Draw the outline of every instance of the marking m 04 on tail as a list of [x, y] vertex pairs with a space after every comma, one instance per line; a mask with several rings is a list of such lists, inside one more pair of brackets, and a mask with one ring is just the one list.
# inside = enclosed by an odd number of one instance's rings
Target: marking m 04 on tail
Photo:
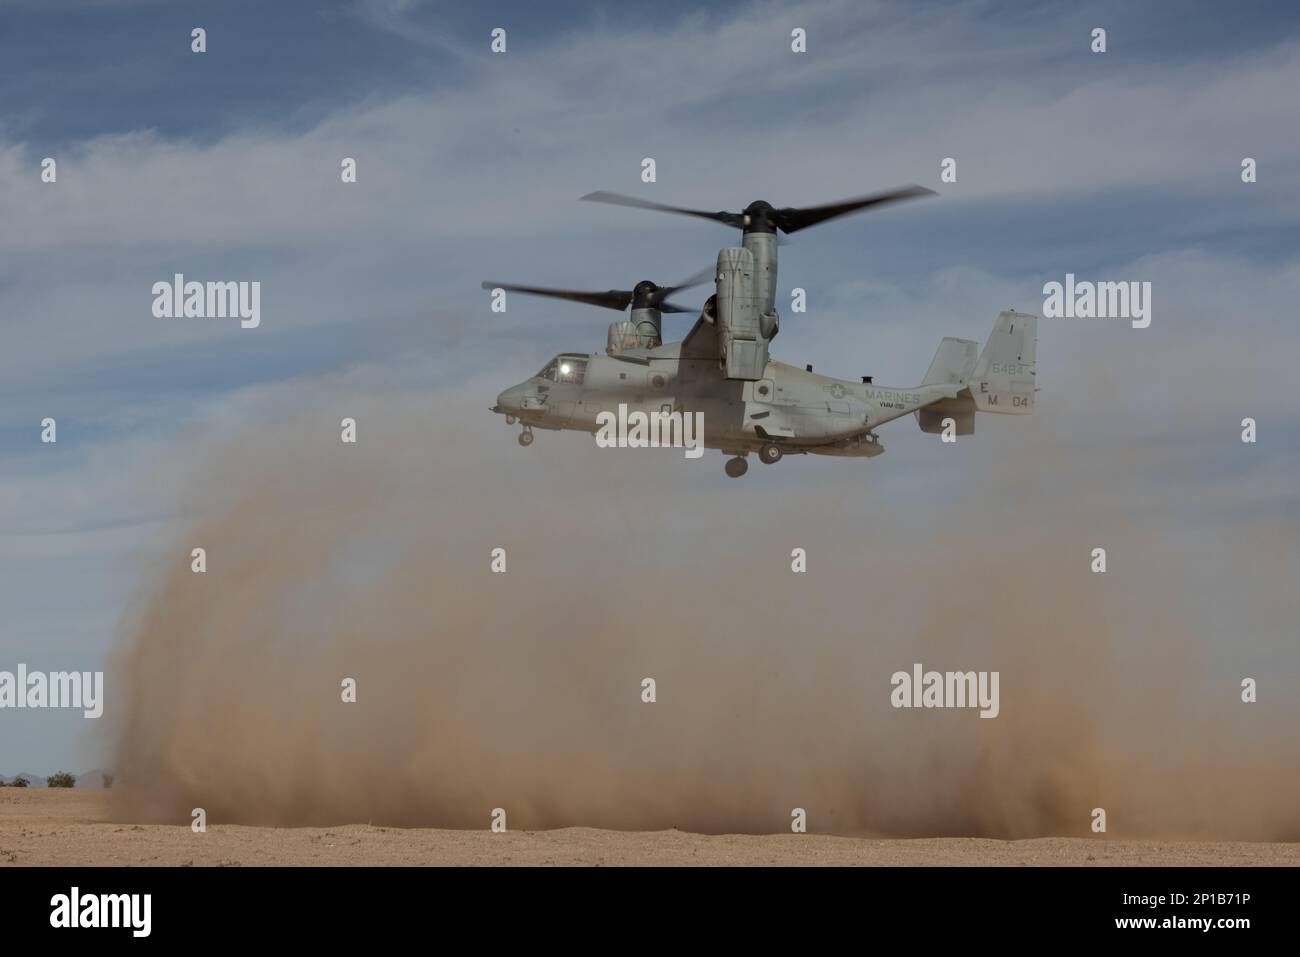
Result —
[[1012, 311], [1001, 313], [974, 370], [971, 391], [977, 410], [1007, 414], [1029, 414], [1032, 410], [1035, 387], [1036, 361], [1037, 317]]

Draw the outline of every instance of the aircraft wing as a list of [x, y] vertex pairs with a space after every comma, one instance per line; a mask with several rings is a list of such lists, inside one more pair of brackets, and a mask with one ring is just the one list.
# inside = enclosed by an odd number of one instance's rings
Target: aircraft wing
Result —
[[681, 344], [681, 358], [716, 358], [718, 354], [718, 345], [716, 332], [712, 323], [707, 322], [701, 317], [696, 322]]

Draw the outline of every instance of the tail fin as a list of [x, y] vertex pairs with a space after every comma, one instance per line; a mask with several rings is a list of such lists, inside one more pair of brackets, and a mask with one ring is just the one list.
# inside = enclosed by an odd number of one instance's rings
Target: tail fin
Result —
[[922, 382], [923, 385], [942, 384], [964, 384], [969, 381], [975, 369], [978, 346], [978, 342], [948, 337], [943, 339]]
[[950, 384], [966, 386], [955, 398], [943, 399], [917, 411], [918, 426], [926, 433], [941, 433], [949, 419], [955, 435], [973, 435], [975, 411], [1015, 414], [1026, 414], [1032, 411], [1035, 388], [1037, 316], [1008, 311], [1000, 314], [991, 334], [977, 360], [974, 356], [979, 344], [969, 340], [946, 338], [941, 342], [923, 381], [923, 385]]
[[1001, 313], [975, 367], [969, 385], [976, 409], [980, 411], [1008, 414], [1029, 414], [1032, 410], [1035, 390], [1037, 317], [1012, 311]]
[[[948, 337], [942, 340], [921, 385], [951, 385], [964, 386], [970, 381], [976, 367], [979, 344], [974, 341]], [[949, 420], [955, 435], [973, 435], [975, 406], [967, 389], [963, 389], [956, 398], [940, 400], [916, 412], [918, 424], [923, 432], [936, 434], [942, 432]]]

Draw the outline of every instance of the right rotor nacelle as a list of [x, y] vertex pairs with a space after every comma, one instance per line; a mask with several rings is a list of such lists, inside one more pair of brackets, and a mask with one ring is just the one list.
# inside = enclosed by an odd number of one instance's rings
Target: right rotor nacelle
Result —
[[768, 341], [775, 332], [774, 322], [762, 314], [767, 303], [757, 294], [754, 256], [746, 247], [720, 249], [717, 264], [716, 287], [716, 322], [720, 359], [728, 379], [754, 381], [763, 378], [768, 361]]

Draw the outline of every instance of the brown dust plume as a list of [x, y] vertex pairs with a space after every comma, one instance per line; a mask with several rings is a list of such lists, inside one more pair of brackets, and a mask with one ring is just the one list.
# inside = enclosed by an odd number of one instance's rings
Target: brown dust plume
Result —
[[[1240, 704], [1241, 666], [1220, 654], [1229, 638], [1203, 634], [1188, 594], [1199, 587], [1173, 545], [1176, 521], [1156, 504], [1122, 514], [1115, 485], [1036, 432], [994, 434], [960, 465], [967, 477], [951, 500], [872, 484], [883, 469], [928, 467], [915, 448], [870, 463], [791, 461], [737, 483], [723, 478], [716, 452], [690, 464], [676, 451], [595, 450], [582, 436], [543, 434], [525, 451], [500, 427], [430, 425], [427, 400], [403, 399], [362, 404], [360, 443], [347, 447], [321, 415], [268, 424], [202, 450], [182, 497], [183, 527], [166, 546], [123, 624], [112, 674], [117, 810], [124, 819], [188, 821], [192, 807], [205, 807], [210, 823], [317, 825], [351, 822], [480, 828], [502, 807], [512, 829], [574, 826], [731, 832], [788, 832], [792, 808], [806, 808], [810, 830], [850, 834], [991, 836], [1088, 835], [1094, 807], [1106, 809], [1109, 836], [1300, 840], [1297, 709], [1277, 700]], [[990, 721], [967, 709], [894, 709], [890, 676], [917, 663], [934, 670], [1000, 672], [1000, 714]], [[1245, 522], [1219, 533], [1228, 548], [1267, 548], [1269, 532]], [[1091, 574], [1089, 552], [1107, 546], [1109, 572]], [[190, 548], [206, 548], [208, 572], [190, 572]], [[792, 549], [807, 549], [808, 573], [791, 573]], [[489, 568], [495, 547], [506, 549], [506, 573]], [[356, 680], [357, 702], [341, 701], [341, 682]], [[654, 678], [657, 701], [642, 702], [643, 679]]]

